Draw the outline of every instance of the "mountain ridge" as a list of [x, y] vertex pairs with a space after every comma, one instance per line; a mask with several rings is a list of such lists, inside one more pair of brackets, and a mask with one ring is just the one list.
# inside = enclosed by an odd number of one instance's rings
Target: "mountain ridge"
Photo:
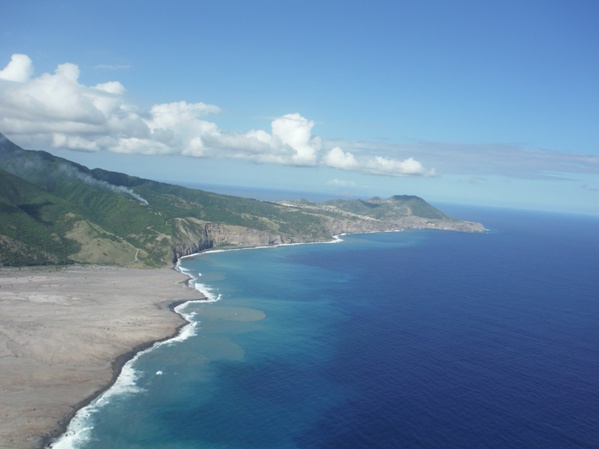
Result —
[[481, 224], [453, 219], [415, 195], [396, 195], [387, 199], [373, 198], [369, 200], [333, 200], [321, 203], [298, 200], [273, 202], [220, 194], [150, 180], [97, 168], [92, 169], [46, 152], [22, 149], [0, 133], [0, 266], [84, 263], [140, 267], [157, 267], [174, 263], [181, 257], [213, 248], [257, 246], [325, 241], [338, 234], [406, 229], [439, 229], [481, 233], [485, 229]]

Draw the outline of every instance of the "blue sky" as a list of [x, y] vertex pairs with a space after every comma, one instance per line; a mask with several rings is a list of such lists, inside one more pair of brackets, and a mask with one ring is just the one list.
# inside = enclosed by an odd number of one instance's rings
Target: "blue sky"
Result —
[[89, 166], [116, 170], [152, 179], [202, 184], [309, 191], [335, 196], [384, 197], [394, 194], [416, 194], [434, 202], [451, 202], [599, 214], [599, 3], [592, 1], [265, 1], [13, 1], [2, 0], [3, 26], [0, 32], [0, 131], [24, 148], [42, 149]]

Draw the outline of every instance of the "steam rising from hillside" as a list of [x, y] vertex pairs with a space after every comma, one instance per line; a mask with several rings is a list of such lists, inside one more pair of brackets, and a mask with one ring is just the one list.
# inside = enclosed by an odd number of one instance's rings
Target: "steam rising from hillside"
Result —
[[69, 176], [74, 177], [93, 187], [112, 191], [119, 194], [127, 194], [129, 195], [144, 205], [149, 205], [148, 201], [132, 190], [124, 186], [111, 184], [105, 181], [94, 178], [87, 174], [80, 171], [73, 167], [66, 164], [59, 165], [59, 170], [65, 173]]

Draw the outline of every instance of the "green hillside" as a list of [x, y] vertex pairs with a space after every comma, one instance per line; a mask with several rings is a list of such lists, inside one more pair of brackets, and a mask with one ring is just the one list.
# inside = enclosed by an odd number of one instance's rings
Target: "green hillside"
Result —
[[91, 169], [46, 152], [23, 150], [0, 134], [0, 265], [23, 265], [81, 263], [111, 264], [139, 267], [165, 266], [183, 255], [216, 247], [266, 245], [327, 240], [336, 233], [396, 229], [402, 227], [432, 228], [480, 231], [482, 226], [453, 220], [416, 196], [396, 196], [386, 200], [374, 199], [367, 201], [335, 201], [319, 204], [304, 201], [275, 203], [219, 194], [172, 185], [99, 169]]
[[0, 171], [0, 265], [61, 264], [69, 262], [68, 255], [79, 250], [76, 242], [64, 236], [72, 226], [72, 222], [68, 216], [69, 207], [66, 202], [41, 188], [3, 170]]

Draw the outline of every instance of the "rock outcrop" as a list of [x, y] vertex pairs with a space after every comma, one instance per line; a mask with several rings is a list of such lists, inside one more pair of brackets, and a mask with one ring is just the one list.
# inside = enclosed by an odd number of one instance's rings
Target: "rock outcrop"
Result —
[[269, 246], [291, 243], [298, 243], [310, 241], [299, 237], [293, 237], [244, 227], [204, 221], [193, 218], [175, 219], [172, 248], [173, 252], [173, 262], [185, 256], [197, 253], [212, 248]]
[[[172, 242], [173, 263], [182, 257], [214, 248], [271, 246], [281, 244], [314, 242], [316, 239], [299, 236], [291, 236], [244, 227], [204, 221], [194, 218], [176, 218], [173, 226], [174, 230]], [[386, 221], [367, 218], [359, 218], [354, 217], [348, 218], [326, 217], [323, 224], [330, 236], [345, 234], [396, 231], [408, 229], [427, 229], [446, 230], [464, 232], [482, 232], [486, 229], [480, 223], [447, 219], [429, 219], [416, 216], [408, 216], [392, 221]]]

